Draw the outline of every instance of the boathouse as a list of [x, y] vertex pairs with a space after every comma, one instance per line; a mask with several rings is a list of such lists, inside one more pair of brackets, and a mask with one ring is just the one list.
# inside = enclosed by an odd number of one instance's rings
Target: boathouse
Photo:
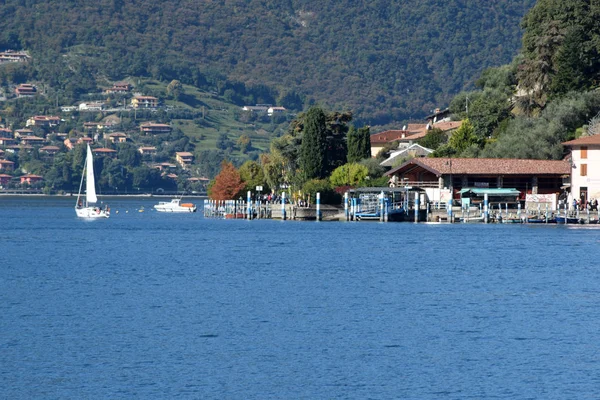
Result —
[[386, 173], [390, 179], [390, 187], [400, 187], [409, 186], [422, 188], [427, 193], [428, 201], [436, 202], [440, 201], [445, 202], [447, 197], [458, 201], [465, 189], [513, 189], [519, 192], [516, 200], [524, 201], [527, 194], [547, 194], [560, 193], [564, 184], [570, 179], [571, 165], [565, 160], [501, 159], [449, 158], [416, 158], [408, 161]]

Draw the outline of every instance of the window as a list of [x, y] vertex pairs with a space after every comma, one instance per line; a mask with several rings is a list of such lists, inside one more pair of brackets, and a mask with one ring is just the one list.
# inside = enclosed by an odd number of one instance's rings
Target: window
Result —
[[581, 164], [580, 169], [580, 176], [587, 176], [587, 164]]
[[581, 160], [582, 159], [587, 159], [587, 155], [588, 147], [586, 146], [581, 146], [580, 151]]

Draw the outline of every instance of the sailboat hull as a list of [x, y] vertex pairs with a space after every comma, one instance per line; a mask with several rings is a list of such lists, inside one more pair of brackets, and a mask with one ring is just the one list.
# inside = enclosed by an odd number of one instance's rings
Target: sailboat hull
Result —
[[80, 208], [75, 208], [76, 213], [77, 217], [84, 218], [94, 219], [99, 218], [109, 218], [110, 214], [110, 211], [101, 209], [96, 207], [84, 207]]

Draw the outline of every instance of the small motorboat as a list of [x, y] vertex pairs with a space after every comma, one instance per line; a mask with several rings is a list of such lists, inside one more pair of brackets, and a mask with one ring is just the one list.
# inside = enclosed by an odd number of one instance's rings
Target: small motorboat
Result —
[[173, 199], [169, 202], [160, 202], [153, 208], [160, 212], [168, 212], [179, 213], [192, 212], [196, 212], [196, 205], [189, 203], [181, 203], [181, 198]]

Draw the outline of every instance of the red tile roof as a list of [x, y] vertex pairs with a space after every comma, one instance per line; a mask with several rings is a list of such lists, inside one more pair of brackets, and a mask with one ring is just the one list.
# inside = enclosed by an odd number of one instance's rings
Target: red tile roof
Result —
[[397, 140], [401, 139], [406, 136], [407, 136], [411, 133], [406, 130], [390, 130], [382, 132], [370, 136], [370, 141], [372, 144], [377, 143], [388, 143]]
[[418, 165], [434, 173], [439, 176], [446, 174], [479, 175], [566, 175], [570, 174], [571, 170], [570, 164], [563, 160], [508, 159], [489, 159], [467, 158], [417, 158], [408, 161], [400, 166], [389, 171], [386, 175], [392, 175], [403, 168], [408, 165]]
[[600, 135], [593, 135], [591, 136], [587, 136], [572, 140], [562, 143], [562, 144], [566, 146], [583, 145], [600, 145]]

